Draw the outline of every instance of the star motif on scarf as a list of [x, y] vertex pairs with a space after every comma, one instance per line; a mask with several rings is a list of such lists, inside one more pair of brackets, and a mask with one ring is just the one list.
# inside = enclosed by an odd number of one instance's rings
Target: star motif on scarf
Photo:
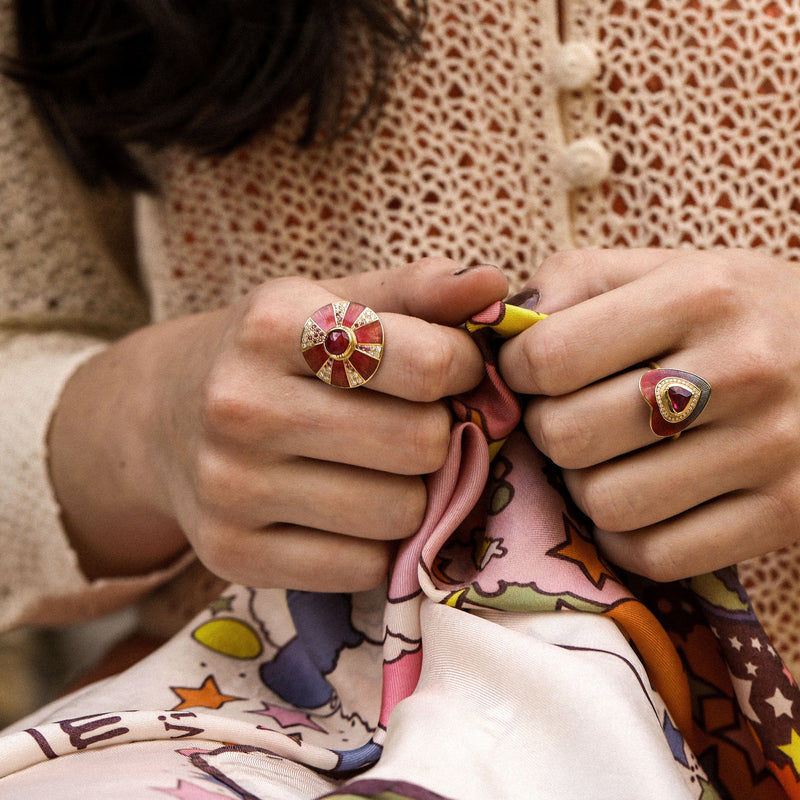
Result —
[[285, 708], [262, 701], [263, 708], [261, 709], [248, 711], [248, 713], [262, 715], [271, 717], [282, 728], [286, 728], [294, 726], [301, 726], [325, 733], [325, 729], [321, 727], [312, 720], [309, 714], [299, 711]]
[[732, 675], [731, 680], [742, 712], [747, 719], [757, 724], [762, 723], [752, 706], [751, 701], [751, 697], [754, 681], [740, 678]]
[[215, 616], [219, 613], [226, 612], [231, 612], [233, 609], [233, 602], [235, 599], [235, 595], [229, 595], [227, 596], [222, 596], [213, 601], [208, 608], [212, 615]]
[[792, 717], [792, 711], [793, 701], [783, 695], [780, 689], [776, 688], [774, 693], [771, 697], [766, 698], [765, 702], [772, 706], [774, 710], [776, 718], [780, 718], [782, 716]]
[[684, 740], [679, 730], [676, 728], [668, 714], [664, 712], [664, 720], [662, 728], [673, 756], [676, 760], [685, 767], [689, 768], [689, 763], [686, 756]]
[[563, 513], [564, 530], [566, 537], [563, 542], [547, 551], [548, 556], [572, 562], [578, 566], [586, 577], [597, 589], [602, 589], [607, 579], [616, 580], [614, 576], [601, 561], [594, 542], [583, 537], [577, 527], [567, 515]]
[[218, 709], [224, 704], [231, 701], [245, 699], [240, 697], [226, 695], [221, 693], [213, 675], [209, 675], [200, 687], [169, 687], [182, 701], [171, 710], [175, 711], [190, 708], [201, 707], [213, 709]]
[[800, 772], [800, 736], [793, 728], [791, 732], [791, 739], [789, 743], [785, 745], [779, 745], [778, 749], [784, 753], [790, 760], [796, 774]]

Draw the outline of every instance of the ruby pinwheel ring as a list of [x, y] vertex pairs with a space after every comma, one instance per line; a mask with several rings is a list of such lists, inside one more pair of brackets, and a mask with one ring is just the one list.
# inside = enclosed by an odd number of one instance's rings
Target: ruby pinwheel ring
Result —
[[312, 372], [325, 383], [342, 388], [356, 388], [362, 386], [374, 376], [380, 366], [384, 349], [384, 332], [382, 324], [376, 313], [366, 306], [350, 301], [336, 301], [322, 307], [309, 317], [304, 326], [301, 341], [301, 351]]
[[711, 391], [711, 385], [702, 378], [692, 373], [679, 370], [657, 368], [649, 371], [640, 378], [639, 387], [641, 394], [651, 408], [650, 426], [654, 434], [662, 438], [679, 436], [682, 431], [698, 418], [708, 402]]

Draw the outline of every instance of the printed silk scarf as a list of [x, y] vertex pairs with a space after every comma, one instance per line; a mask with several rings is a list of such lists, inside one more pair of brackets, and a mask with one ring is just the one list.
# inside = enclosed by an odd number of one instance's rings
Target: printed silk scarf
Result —
[[758, 622], [733, 567], [676, 583], [659, 584], [621, 572], [605, 561], [593, 544], [590, 526], [565, 492], [558, 470], [538, 453], [522, 430], [520, 403], [497, 375], [493, 352], [501, 337], [514, 336], [541, 317], [499, 302], [467, 324], [486, 360], [486, 378], [476, 390], [452, 401], [456, 420], [446, 465], [429, 480], [429, 509], [419, 533], [401, 546], [387, 589], [354, 596], [232, 587], [164, 647], [128, 671], [53, 704], [0, 737], [0, 797], [19, 798], [76, 788], [74, 796], [145, 797], [169, 796], [191, 800], [330, 797], [421, 800], [518, 797], [675, 798], [754, 800], [800, 797], [800, 693]]

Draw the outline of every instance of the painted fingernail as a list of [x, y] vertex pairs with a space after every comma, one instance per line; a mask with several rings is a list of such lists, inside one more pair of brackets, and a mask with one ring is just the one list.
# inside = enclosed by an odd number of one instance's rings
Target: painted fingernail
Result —
[[534, 309], [540, 300], [540, 295], [538, 290], [534, 288], [527, 288], [507, 299], [506, 303], [510, 305], [515, 305], [530, 310]]
[[482, 268], [490, 267], [494, 269], [499, 269], [496, 265], [485, 263], [480, 263], [461, 268], [457, 270], [452, 274], [455, 276], [459, 276], [471, 271]]

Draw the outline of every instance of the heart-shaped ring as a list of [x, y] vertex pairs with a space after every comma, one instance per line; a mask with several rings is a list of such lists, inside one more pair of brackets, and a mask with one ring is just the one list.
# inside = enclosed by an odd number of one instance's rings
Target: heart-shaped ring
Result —
[[650, 426], [653, 433], [660, 437], [676, 437], [687, 427], [696, 420], [707, 404], [711, 393], [711, 385], [702, 378], [692, 373], [679, 370], [658, 368], [650, 370], [640, 378], [639, 387], [641, 394], [651, 408]]

